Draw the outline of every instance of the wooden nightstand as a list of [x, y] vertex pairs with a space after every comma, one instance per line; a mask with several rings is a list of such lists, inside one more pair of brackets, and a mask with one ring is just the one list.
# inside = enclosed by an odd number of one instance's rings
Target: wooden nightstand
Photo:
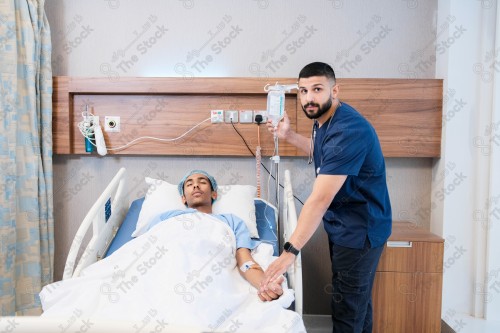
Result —
[[386, 245], [378, 266], [373, 289], [374, 333], [407, 333], [418, 332], [427, 333], [440, 332], [441, 320], [442, 285], [443, 265], [444, 239], [423, 229], [417, 228], [414, 224], [402, 222], [394, 222], [391, 236]]

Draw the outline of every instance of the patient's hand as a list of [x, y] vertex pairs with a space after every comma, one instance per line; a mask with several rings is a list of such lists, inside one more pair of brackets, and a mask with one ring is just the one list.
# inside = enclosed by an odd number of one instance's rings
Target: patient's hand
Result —
[[263, 301], [270, 301], [278, 299], [283, 293], [283, 290], [281, 285], [285, 279], [283, 275], [277, 278], [277, 279], [270, 281], [266, 284], [261, 283], [258, 293], [259, 298]]

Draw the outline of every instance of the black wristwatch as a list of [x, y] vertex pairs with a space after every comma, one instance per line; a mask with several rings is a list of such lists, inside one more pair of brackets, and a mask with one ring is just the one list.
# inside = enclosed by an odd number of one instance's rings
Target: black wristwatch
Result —
[[293, 246], [290, 242], [286, 242], [284, 245], [284, 251], [291, 253], [297, 256], [298, 255], [300, 251]]

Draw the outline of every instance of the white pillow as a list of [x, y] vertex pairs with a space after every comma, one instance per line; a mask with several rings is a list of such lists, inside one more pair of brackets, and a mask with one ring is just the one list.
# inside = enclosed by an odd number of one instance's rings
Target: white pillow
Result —
[[[161, 213], [172, 210], [183, 210], [187, 208], [182, 202], [177, 186], [162, 180], [146, 177], [145, 180], [149, 187], [144, 200], [139, 216], [135, 231], [132, 233], [132, 237], [136, 237], [145, 233], [151, 219]], [[256, 224], [256, 220], [254, 199], [256, 191], [256, 187], [249, 185], [218, 185], [218, 196], [213, 206], [213, 214], [233, 214], [244, 221], [249, 230], [251, 238], [259, 238]]]
[[256, 193], [256, 187], [249, 185], [218, 185], [217, 198], [213, 205], [213, 214], [232, 214], [238, 217], [244, 221], [249, 231], [252, 238], [258, 238], [259, 236], [257, 229], [256, 220], [255, 204], [254, 200]]
[[145, 197], [138, 219], [135, 231], [132, 233], [132, 237], [136, 237], [145, 233], [151, 219], [163, 212], [173, 210], [182, 210], [187, 208], [182, 201], [178, 191], [177, 186], [161, 180], [147, 177], [146, 176], [145, 181], [148, 186], [148, 190]]

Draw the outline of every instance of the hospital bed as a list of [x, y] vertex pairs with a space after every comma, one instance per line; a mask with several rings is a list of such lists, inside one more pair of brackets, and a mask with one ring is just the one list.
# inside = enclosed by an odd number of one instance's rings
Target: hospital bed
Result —
[[[132, 239], [131, 235], [135, 228], [140, 211], [144, 202], [144, 198], [135, 199], [130, 203], [129, 193], [127, 189], [127, 183], [126, 168], [121, 168], [114, 177], [87, 214], [74, 237], [67, 259], [63, 276], [63, 280], [79, 276], [83, 269], [105, 257], [109, 256], [126, 243]], [[271, 243], [274, 249], [274, 256], [279, 255], [279, 243], [278, 238], [281, 232], [278, 227], [278, 210], [264, 199], [254, 198], [258, 234], [261, 241]], [[283, 238], [286, 242], [296, 226], [297, 220], [291, 181], [290, 172], [286, 169], [284, 177], [284, 196], [282, 214]], [[295, 300], [292, 306], [297, 314], [302, 315], [303, 297], [302, 284], [301, 257], [299, 253], [294, 264], [289, 269], [286, 274], [288, 286], [294, 290]], [[92, 228], [92, 235], [86, 246], [82, 245], [90, 228]]]

